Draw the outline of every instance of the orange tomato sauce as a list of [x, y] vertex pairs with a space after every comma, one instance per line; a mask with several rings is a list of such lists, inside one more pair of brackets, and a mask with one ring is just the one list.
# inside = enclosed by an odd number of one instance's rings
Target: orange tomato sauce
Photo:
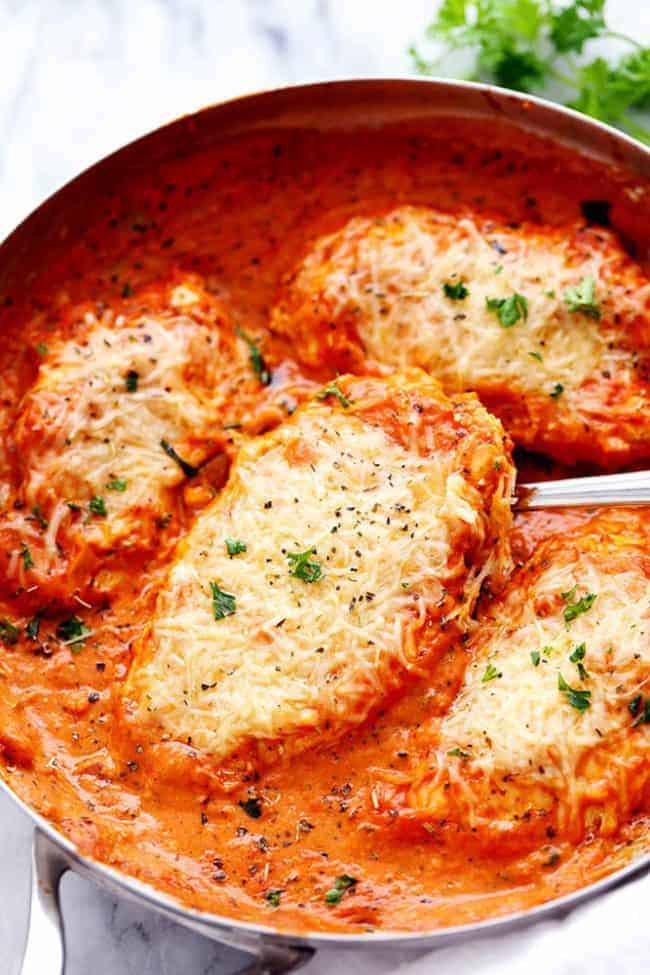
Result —
[[[401, 768], [419, 724], [448, 708], [460, 686], [467, 660], [463, 646], [451, 646], [426, 680], [417, 680], [362, 727], [332, 746], [310, 750], [256, 777], [246, 776], [227, 794], [200, 755], [176, 768], [158, 768], [146, 741], [124, 736], [115, 717], [118, 692], [129, 670], [132, 643], [147, 621], [172, 551], [168, 544], [124, 579], [109, 603], [79, 612], [93, 632], [77, 654], [53, 641], [45, 653], [26, 640], [0, 648], [0, 773], [14, 792], [51, 821], [86, 854], [136, 876], [190, 906], [293, 931], [423, 931], [518, 911], [571, 891], [623, 865], [646, 839], [648, 822], [638, 817], [614, 840], [588, 837], [579, 848], [556, 842], [552, 859], [544, 848], [516, 858], [496, 848], [480, 856], [464, 837], [444, 848], [425, 835], [405, 840], [365, 815], [373, 766]], [[119, 305], [123, 295], [154, 287], [179, 270], [200, 274], [241, 327], [264, 336], [263, 349], [278, 384], [294, 373], [290, 344], [264, 332], [280, 280], [315, 236], [334, 230], [352, 215], [379, 213], [401, 203], [428, 204], [451, 211], [465, 207], [507, 219], [560, 223], [579, 215], [582, 200], [609, 200], [612, 223], [643, 261], [647, 250], [648, 207], [634, 193], [635, 180], [501, 125], [443, 121], [436, 130], [401, 129], [334, 132], [280, 131], [255, 135], [192, 153], [190, 129], [186, 154], [121, 187], [91, 207], [84, 232], [62, 239], [57, 258], [20, 276], [2, 294], [2, 425], [10, 430], [19, 399], [35, 375], [34, 335], [62, 329], [66, 302]], [[589, 515], [589, 512], [519, 515], [513, 540], [516, 556], [523, 559], [537, 540]], [[324, 895], [344, 872], [358, 879], [353, 893], [331, 906]], [[523, 472], [541, 477], [559, 473], [538, 458], [520, 458]], [[5, 495], [16, 476], [15, 457], [5, 448], [1, 472]], [[26, 621], [8, 599], [0, 614], [23, 627]], [[253, 795], [259, 799], [260, 818], [252, 817], [241, 804]], [[53, 634], [59, 617], [43, 618], [43, 631]], [[321, 374], [305, 378], [319, 380], [331, 378], [325, 363]], [[282, 890], [279, 907], [267, 894]]]

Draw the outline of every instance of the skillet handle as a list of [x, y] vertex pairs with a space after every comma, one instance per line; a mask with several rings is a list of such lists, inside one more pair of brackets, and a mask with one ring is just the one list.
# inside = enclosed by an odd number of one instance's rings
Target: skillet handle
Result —
[[65, 858], [48, 837], [37, 828], [34, 835], [32, 854], [32, 880], [29, 922], [22, 967], [19, 975], [64, 975], [65, 957], [64, 931], [59, 899], [59, 886], [62, 875], [70, 868]]

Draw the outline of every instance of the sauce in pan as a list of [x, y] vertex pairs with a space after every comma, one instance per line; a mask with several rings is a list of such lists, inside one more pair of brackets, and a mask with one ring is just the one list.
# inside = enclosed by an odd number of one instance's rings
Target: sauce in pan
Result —
[[[229, 465], [244, 443], [288, 421], [300, 403], [337, 377], [340, 348], [309, 357], [288, 324], [271, 331], [272, 311], [291, 285], [291, 274], [320, 237], [340, 231], [350, 219], [382, 217], [401, 206], [414, 206], [509, 227], [535, 226], [539, 237], [586, 226], [592, 248], [619, 248], [634, 265], [634, 296], [646, 285], [648, 206], [635, 182], [504, 126], [443, 121], [438, 131], [267, 132], [182, 156], [88, 205], [87, 230], [67, 241], [63, 232], [56, 256], [3, 294], [0, 483], [3, 580], [0, 597], [0, 771], [12, 790], [57, 826], [84, 853], [142, 879], [192, 907], [294, 931], [423, 931], [516, 912], [574, 890], [611, 872], [647, 847], [648, 821], [646, 690], [650, 677], [650, 640], [642, 640], [618, 703], [630, 719], [623, 732], [634, 745], [628, 774], [640, 784], [612, 824], [600, 795], [598, 810], [564, 829], [560, 812], [544, 832], [513, 841], [511, 829], [482, 834], [480, 822], [421, 807], [421, 769], [430, 757], [427, 745], [464, 686], [477, 643], [458, 634], [382, 699], [358, 725], [258, 763], [241, 750], [224, 766], [211, 753], [132, 713], [124, 688], [138, 649], [147, 641], [159, 594], [182, 541], [223, 488]], [[540, 543], [554, 535], [589, 533], [595, 511], [518, 514], [510, 535], [513, 563], [522, 566]], [[595, 711], [600, 664], [586, 637], [585, 677], [565, 653], [557, 702], [576, 723]], [[625, 327], [637, 346], [628, 376], [643, 426], [645, 298]], [[520, 478], [560, 476], [570, 470], [542, 456], [516, 452]], [[637, 463], [640, 452], [602, 450], [595, 427], [591, 465], [587, 437], [580, 440], [580, 473], [612, 457]], [[597, 328], [606, 315], [587, 286], [577, 298], [583, 328]], [[517, 323], [496, 323], [512, 332], [525, 327], [536, 306], [522, 286]], [[578, 580], [572, 597], [557, 596], [559, 609], [590, 603]], [[646, 568], [642, 543], [627, 559], [643, 581]], [[233, 609], [214, 594], [214, 627]], [[302, 560], [303, 580], [313, 594], [319, 573]], [[489, 582], [473, 615], [492, 614]], [[650, 529], [650, 514], [631, 521], [637, 539]], [[354, 368], [381, 373], [381, 356], [374, 355]], [[457, 740], [448, 763], [463, 764], [466, 742]], [[598, 597], [574, 624], [584, 626], [598, 610]], [[450, 285], [473, 285], [460, 265]], [[345, 408], [341, 391], [327, 397], [333, 411]], [[547, 401], [562, 408], [561, 393], [551, 383]], [[509, 411], [487, 401], [508, 428]], [[627, 416], [620, 424], [623, 440], [634, 425]], [[635, 589], [641, 630], [645, 604]], [[346, 265], [342, 286], [359, 270]], [[582, 270], [573, 285], [585, 288]]]

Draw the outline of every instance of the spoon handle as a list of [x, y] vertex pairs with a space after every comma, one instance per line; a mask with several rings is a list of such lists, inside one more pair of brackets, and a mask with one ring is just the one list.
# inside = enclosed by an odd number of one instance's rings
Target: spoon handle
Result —
[[627, 506], [650, 504], [650, 471], [640, 471], [620, 474], [602, 475], [532, 483], [518, 485], [516, 491], [517, 497], [514, 507], [518, 510], [525, 510], [564, 507], [593, 507], [614, 505]]

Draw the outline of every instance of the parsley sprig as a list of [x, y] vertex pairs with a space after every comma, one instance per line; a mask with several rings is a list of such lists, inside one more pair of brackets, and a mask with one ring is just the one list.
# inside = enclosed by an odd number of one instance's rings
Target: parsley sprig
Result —
[[287, 553], [287, 557], [289, 564], [289, 574], [307, 583], [312, 583], [316, 582], [322, 578], [322, 567], [319, 562], [310, 558], [315, 553], [315, 549], [311, 548], [301, 553]]
[[589, 611], [595, 602], [597, 595], [593, 593], [587, 593], [576, 600], [577, 584], [572, 589], [561, 593], [562, 598], [566, 604], [563, 615], [566, 623], [569, 624], [579, 616]]
[[357, 879], [347, 874], [343, 874], [335, 879], [332, 888], [327, 891], [325, 895], [325, 902], [329, 905], [336, 905], [341, 901], [346, 891], [355, 888], [358, 882]]
[[564, 694], [567, 701], [572, 707], [580, 712], [582, 712], [590, 708], [591, 704], [591, 691], [589, 690], [572, 688], [566, 681], [560, 672], [558, 675], [558, 689]]
[[[435, 58], [413, 44], [409, 49], [416, 71], [422, 74], [445, 74], [445, 63], [455, 51], [471, 58], [470, 79], [496, 83], [507, 88], [546, 95], [549, 84], [559, 91], [559, 100], [584, 113], [603, 121], [623, 127], [641, 141], [650, 142], [650, 131], [639, 124], [629, 113], [650, 107], [650, 48], [642, 46], [633, 38], [611, 31], [605, 20], [605, 0], [490, 0], [443, 0], [436, 17], [426, 30], [426, 40], [438, 45]], [[625, 43], [629, 49], [615, 60], [589, 56], [592, 43], [607, 38], [614, 38]]]

